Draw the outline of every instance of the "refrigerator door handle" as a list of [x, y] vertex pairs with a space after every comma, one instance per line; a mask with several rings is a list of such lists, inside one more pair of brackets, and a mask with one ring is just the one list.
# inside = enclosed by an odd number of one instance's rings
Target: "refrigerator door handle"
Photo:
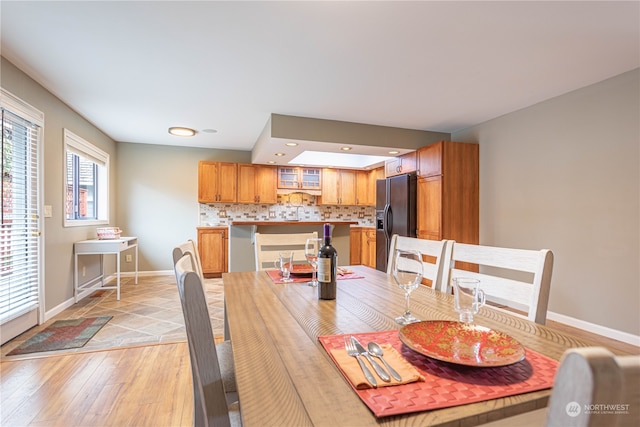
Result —
[[390, 205], [387, 205], [385, 209], [385, 219], [386, 223], [384, 228], [387, 239], [390, 240], [392, 236], [393, 213]]

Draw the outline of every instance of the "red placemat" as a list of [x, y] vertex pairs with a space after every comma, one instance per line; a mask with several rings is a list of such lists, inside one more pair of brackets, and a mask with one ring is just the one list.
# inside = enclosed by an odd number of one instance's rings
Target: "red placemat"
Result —
[[[365, 344], [371, 341], [390, 344], [424, 376], [425, 380], [408, 384], [370, 389], [358, 390], [349, 382], [356, 393], [377, 417], [381, 417], [449, 407], [478, 402], [551, 388], [559, 362], [527, 348], [525, 360], [503, 367], [481, 368], [458, 365], [438, 361], [422, 355], [406, 347], [399, 339], [397, 330], [381, 332], [351, 334]], [[330, 349], [344, 348], [344, 335], [319, 336], [318, 339], [331, 357]]]
[[[267, 273], [272, 280], [276, 283], [307, 283], [311, 281], [311, 277], [307, 276], [298, 276], [292, 275], [291, 277], [292, 281], [287, 282], [283, 282], [281, 274], [279, 270], [271, 269], [273, 270], [266, 270]], [[355, 273], [351, 273], [347, 274], [342, 274], [338, 275], [337, 279], [340, 280], [350, 279], [363, 278], [364, 276], [359, 275]]]

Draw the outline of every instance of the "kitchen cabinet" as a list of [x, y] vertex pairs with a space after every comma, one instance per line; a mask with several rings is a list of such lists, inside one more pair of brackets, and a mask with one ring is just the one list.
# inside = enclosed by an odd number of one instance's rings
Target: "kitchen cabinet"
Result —
[[237, 181], [237, 202], [251, 204], [257, 203], [268, 204], [277, 204], [277, 199], [276, 183], [277, 179], [277, 168], [273, 166], [250, 164], [238, 164]]
[[412, 172], [416, 171], [417, 163], [417, 155], [415, 151], [394, 158], [389, 160], [385, 161], [385, 176], [388, 177]]
[[478, 144], [443, 141], [418, 149], [417, 219], [417, 237], [435, 240], [449, 239], [464, 243], [478, 244], [479, 234], [479, 148]]
[[290, 167], [279, 167], [278, 171], [277, 188], [282, 189], [316, 190], [321, 190], [322, 184], [322, 170], [318, 168]]
[[361, 265], [361, 241], [362, 227], [355, 227], [351, 226], [350, 229], [350, 265]]
[[201, 203], [234, 203], [237, 199], [236, 193], [237, 185], [237, 165], [234, 163], [214, 162], [208, 161], [200, 161], [198, 165], [198, 201]]
[[201, 260], [202, 268], [204, 276], [208, 278], [213, 277], [221, 277], [222, 273], [228, 272], [228, 227], [199, 227], [197, 230], [197, 238], [198, 250]]
[[350, 227], [350, 265], [364, 265], [375, 268], [376, 258], [376, 230], [372, 227]]
[[356, 205], [356, 171], [352, 170], [328, 169], [323, 169], [322, 176], [322, 194], [318, 199], [318, 205]]
[[376, 267], [376, 230], [371, 227], [367, 227], [369, 228], [364, 228], [361, 237], [361, 259], [362, 265], [368, 266], [375, 269]]
[[369, 206], [375, 206], [376, 188], [376, 181], [378, 173], [377, 170], [358, 170], [356, 173], [356, 205]]

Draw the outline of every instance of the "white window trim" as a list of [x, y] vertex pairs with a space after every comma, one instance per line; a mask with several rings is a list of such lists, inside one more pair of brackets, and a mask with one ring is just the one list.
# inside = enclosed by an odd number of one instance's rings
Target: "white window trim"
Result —
[[63, 215], [64, 221], [64, 227], [102, 225], [109, 224], [109, 182], [110, 158], [109, 154], [77, 135], [67, 129], [64, 129], [64, 135], [63, 172], [63, 207], [66, 200], [67, 177], [65, 172], [67, 169], [67, 152], [71, 152], [82, 156], [98, 164], [104, 166], [104, 173], [98, 175], [99, 187], [105, 192], [104, 197], [104, 203], [98, 204], [98, 220], [82, 220], [68, 219], [65, 212]]

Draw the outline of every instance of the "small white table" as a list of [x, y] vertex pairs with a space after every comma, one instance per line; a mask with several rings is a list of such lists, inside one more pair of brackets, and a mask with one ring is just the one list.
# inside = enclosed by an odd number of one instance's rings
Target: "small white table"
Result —
[[[74, 242], [74, 298], [76, 303], [81, 299], [92, 291], [103, 289], [117, 289], [117, 300], [120, 300], [120, 253], [130, 249], [135, 249], [135, 284], [138, 284], [138, 242], [137, 237], [122, 237], [118, 239], [101, 240], [97, 239]], [[100, 266], [101, 270], [100, 275], [81, 285], [78, 284], [78, 257], [82, 255], [97, 255], [101, 255], [100, 262]], [[104, 286], [104, 255], [116, 254], [116, 263], [117, 281], [116, 286]]]

